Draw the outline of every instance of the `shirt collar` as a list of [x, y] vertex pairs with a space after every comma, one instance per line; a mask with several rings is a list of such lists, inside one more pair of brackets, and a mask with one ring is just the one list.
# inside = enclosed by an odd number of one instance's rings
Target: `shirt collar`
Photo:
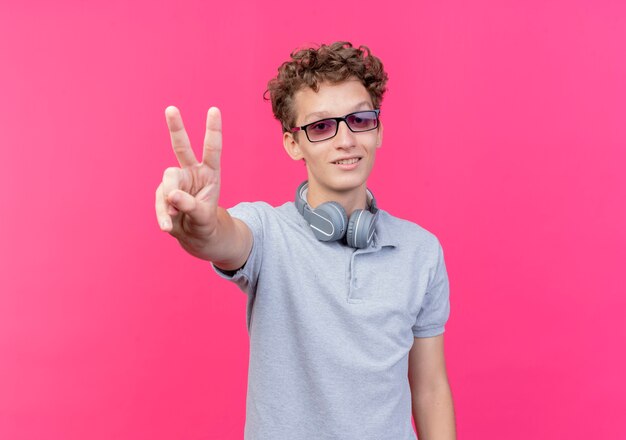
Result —
[[398, 238], [392, 235], [391, 226], [389, 222], [389, 214], [385, 211], [379, 209], [379, 217], [376, 226], [374, 241], [374, 246], [382, 248], [387, 246], [392, 247], [397, 247], [399, 243]]

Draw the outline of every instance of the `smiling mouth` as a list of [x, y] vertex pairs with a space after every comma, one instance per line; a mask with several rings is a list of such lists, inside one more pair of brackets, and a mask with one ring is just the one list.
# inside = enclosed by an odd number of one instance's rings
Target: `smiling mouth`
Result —
[[348, 165], [353, 164], [361, 160], [361, 158], [351, 158], [353, 159], [349, 159], [337, 161], [333, 162], [333, 164], [339, 164]]

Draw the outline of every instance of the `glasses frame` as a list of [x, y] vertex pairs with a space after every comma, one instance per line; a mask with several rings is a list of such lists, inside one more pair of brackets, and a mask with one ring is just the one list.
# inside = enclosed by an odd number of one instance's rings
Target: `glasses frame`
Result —
[[[324, 118], [310, 123], [305, 125], [291, 128], [290, 132], [295, 133], [300, 131], [304, 131], [309, 142], [320, 142], [328, 140], [336, 136], [338, 132], [340, 122], [344, 121], [349, 130], [355, 133], [360, 133], [374, 130], [379, 127], [379, 123], [380, 109], [373, 109], [371, 110], [361, 110], [354, 112], [348, 114], [342, 117], [334, 117]], [[374, 112], [376, 115], [376, 126], [372, 128], [365, 130], [353, 130], [347, 122], [347, 118], [353, 115], [364, 112]], [[322, 121], [326, 121], [328, 120], [333, 120], [337, 122], [335, 129], [335, 133], [330, 137], [318, 140], [311, 140], [309, 136], [307, 128]]]

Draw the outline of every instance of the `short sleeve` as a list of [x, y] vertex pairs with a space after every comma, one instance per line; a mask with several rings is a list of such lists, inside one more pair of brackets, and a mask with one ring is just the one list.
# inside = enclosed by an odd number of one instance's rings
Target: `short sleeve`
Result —
[[433, 271], [432, 269], [428, 285], [422, 304], [421, 308], [417, 316], [416, 322], [412, 329], [415, 337], [430, 337], [442, 334], [445, 330], [445, 325], [449, 317], [450, 310], [449, 293], [449, 282], [443, 254], [443, 249], [437, 240], [437, 260]]
[[251, 252], [245, 264], [239, 270], [232, 272], [227, 272], [220, 269], [211, 263], [212, 267], [219, 276], [225, 279], [236, 283], [242, 291], [252, 297], [255, 292], [262, 258], [263, 234], [263, 222], [260, 207], [258, 203], [243, 202], [227, 210], [231, 216], [244, 222], [250, 228], [253, 238], [253, 242]]

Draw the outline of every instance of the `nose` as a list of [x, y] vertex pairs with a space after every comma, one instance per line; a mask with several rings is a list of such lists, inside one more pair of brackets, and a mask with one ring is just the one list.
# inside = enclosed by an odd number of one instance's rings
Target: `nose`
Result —
[[351, 131], [347, 125], [346, 121], [340, 121], [338, 126], [338, 130], [335, 139], [335, 143], [338, 148], [350, 148], [355, 146], [355, 133]]

